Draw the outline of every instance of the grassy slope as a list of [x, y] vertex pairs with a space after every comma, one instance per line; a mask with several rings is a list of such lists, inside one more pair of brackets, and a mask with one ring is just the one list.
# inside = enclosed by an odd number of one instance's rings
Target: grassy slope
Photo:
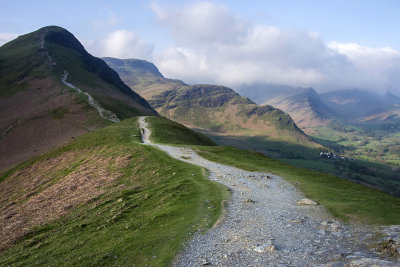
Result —
[[312, 141], [300, 131], [289, 116], [281, 111], [269, 106], [258, 106], [246, 98], [242, 97], [230, 89], [222, 86], [206, 85], [196, 85], [183, 87], [154, 96], [149, 102], [155, 107], [160, 114], [189, 127], [199, 128], [219, 145], [223, 145], [234, 146], [240, 148], [256, 148], [257, 150], [272, 156], [273, 155], [284, 156], [294, 158], [314, 158], [318, 156], [321, 146]]
[[212, 146], [216, 144], [203, 134], [195, 132], [182, 125], [162, 117], [148, 117], [146, 122], [148, 122], [152, 132], [151, 137], [152, 141], [157, 143], [168, 144], [187, 144]]
[[0, 47], [0, 97], [8, 97], [16, 92], [27, 88], [27, 82], [35, 78], [40, 79], [49, 75], [49, 71], [42, 56], [39, 52], [39, 41], [32, 35], [23, 35], [17, 39]]
[[68, 214], [52, 222], [37, 227], [32, 230], [14, 246], [0, 254], [0, 265], [30, 266], [49, 265], [57, 266], [62, 265], [100, 266], [108, 265], [167, 266], [181, 247], [182, 243], [198, 230], [209, 227], [215, 222], [221, 211], [221, 202], [227, 193], [224, 188], [206, 179], [201, 168], [172, 159], [163, 152], [152, 147], [139, 144], [139, 133], [136, 117], [80, 137], [68, 145], [24, 163], [8, 172], [2, 177], [0, 186], [15, 172], [24, 168], [29, 168], [47, 160], [72, 151], [77, 154], [69, 165], [63, 166], [61, 172], [55, 173], [50, 172], [45, 175], [54, 176], [52, 183], [62, 181], [65, 175], [74, 171], [83, 162], [88, 162], [94, 157], [112, 158], [127, 155], [131, 158], [124, 168], [119, 168], [115, 161], [111, 160], [107, 168], [111, 171], [122, 173], [121, 177], [103, 193], [90, 201], [78, 205]]
[[131, 90], [120, 80], [119, 76], [100, 59], [90, 55], [73, 35], [62, 28], [56, 27], [48, 27], [52, 31], [46, 35], [46, 47], [51, 53], [53, 58], [61, 68], [56, 71], [58, 76], [61, 77], [62, 69], [67, 70], [70, 74], [67, 80], [79, 88], [90, 93], [99, 103], [107, 109], [114, 111], [121, 119], [139, 115], [155, 115], [155, 113], [144, 99]]
[[400, 199], [392, 197], [379, 191], [325, 174], [301, 168], [295, 167], [273, 159], [268, 158], [261, 154], [256, 152], [246, 151], [228, 147], [199, 147], [196, 148], [201, 156], [214, 161], [235, 166], [250, 171], [267, 171], [281, 176], [294, 184], [308, 197], [322, 204], [335, 216], [346, 221], [352, 221], [370, 224], [400, 224]]

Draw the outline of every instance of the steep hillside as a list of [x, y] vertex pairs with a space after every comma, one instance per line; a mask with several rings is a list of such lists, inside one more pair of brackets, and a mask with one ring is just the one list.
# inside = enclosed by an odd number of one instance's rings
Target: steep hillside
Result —
[[107, 57], [102, 59], [112, 68], [117, 71], [121, 78], [131, 89], [140, 94], [143, 98], [150, 99], [154, 95], [160, 94], [166, 90], [171, 90], [185, 85], [182, 81], [164, 78], [155, 65], [151, 63], [144, 60], [132, 59], [120, 59]]
[[[69, 144], [21, 164], [0, 177], [0, 266], [22, 265], [31, 266], [60, 266], [64, 265], [81, 266], [132, 266], [169, 266], [172, 260], [186, 241], [196, 232], [211, 227], [218, 218], [222, 208], [222, 200], [228, 196], [228, 191], [220, 185], [206, 179], [203, 170], [199, 167], [170, 158], [167, 154], [153, 147], [140, 144], [140, 134], [136, 117], [132, 118], [79, 137]], [[190, 130], [182, 137], [179, 131], [172, 129], [177, 139], [198, 135]]]
[[[153, 97], [149, 102], [160, 114], [189, 127], [197, 129], [207, 134], [215, 141], [219, 144], [228, 145], [232, 145], [240, 148], [256, 150], [266, 153], [275, 152], [277, 155], [294, 156], [294, 152], [298, 156], [303, 153], [301, 148], [294, 146], [299, 146], [316, 149], [320, 147], [311, 141], [295, 124], [289, 115], [269, 105], [259, 106], [247, 98], [241, 96], [229, 88], [221, 86], [209, 85], [195, 85], [182, 87], [178, 89], [167, 91], [159, 95]], [[309, 151], [306, 156], [316, 153]]]
[[312, 88], [308, 88], [304, 89], [300, 89], [297, 93], [290, 96], [284, 96], [272, 98], [266, 101], [266, 103], [282, 110], [290, 115], [298, 126], [306, 131], [306, 132], [311, 133], [313, 127], [324, 125], [328, 122], [326, 121], [336, 115], [336, 113], [325, 105], [320, 98], [317, 92]]
[[36, 155], [86, 132], [135, 115], [152, 115], [157, 114], [143, 98], [138, 95], [123, 83], [116, 72], [110, 68], [100, 59], [90, 55], [73, 35], [63, 28], [51, 26], [22, 36], [0, 47], [0, 170]]
[[271, 135], [278, 134], [278, 131], [285, 131], [300, 135], [302, 134], [287, 114], [270, 106], [258, 106], [253, 102], [247, 98], [239, 95], [229, 88], [221, 86], [209, 85], [195, 85], [183, 87], [178, 90], [167, 91], [159, 95], [155, 96], [149, 101], [154, 108], [158, 110], [161, 114], [177, 121], [181, 121], [190, 126], [213, 130], [219, 132], [235, 132], [238, 134], [242, 131], [252, 130], [261, 132], [266, 131]]
[[[199, 130], [206, 134], [219, 144], [231, 145], [246, 149], [256, 149], [263, 152], [274, 153], [278, 156], [287, 153], [290, 149], [290, 155], [303, 153], [302, 148], [313, 149], [320, 149], [319, 145], [315, 143], [296, 126], [290, 116], [280, 110], [268, 105], [259, 106], [249, 99], [240, 95], [231, 89], [226, 87], [206, 84], [189, 86], [175, 80], [164, 79], [159, 74], [154, 72], [155, 65], [150, 68], [147, 61], [144, 68], [137, 64], [133, 68], [131, 63], [136, 61], [122, 60], [117, 60], [118, 64], [117, 70], [125, 80], [132, 80], [146, 72], [146, 85], [134, 84], [131, 88], [138, 92], [147, 99], [152, 106], [162, 115], [170, 119]], [[308, 156], [318, 154], [314, 151], [309, 151]], [[116, 63], [110, 62], [110, 66]]]

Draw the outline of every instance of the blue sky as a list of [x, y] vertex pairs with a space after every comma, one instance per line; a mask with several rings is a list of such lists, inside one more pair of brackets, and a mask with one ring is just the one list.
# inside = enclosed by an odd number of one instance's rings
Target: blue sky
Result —
[[211, 82], [239, 87], [244, 84], [260, 82], [271, 83], [282, 83], [297, 86], [313, 86], [321, 90], [352, 87], [369, 87], [373, 90], [397, 90], [400, 86], [397, 76], [400, 72], [399, 62], [400, 38], [398, 31], [400, 24], [400, 2], [392, 0], [372, 1], [351, 0], [321, 1], [314, 0], [236, 1], [98, 1], [0, 0], [0, 45], [20, 34], [30, 32], [47, 25], [59, 25], [69, 30], [84, 44], [88, 51], [97, 56], [134, 57], [154, 61], [164, 74], [169, 77], [182, 79], [188, 82]]
[[[333, 1], [309, 0], [279, 0], [271, 1], [266, 0], [262, 1], [211, 1], [225, 5], [238, 15], [248, 20], [287, 29], [308, 30], [318, 32], [326, 41], [355, 42], [362, 45], [375, 47], [388, 46], [400, 50], [400, 35], [398, 31], [400, 24], [400, 2], [395, 0], [383, 0], [379, 1], [367, 0], [337, 0]], [[1, 0], [0, 19], [0, 32], [21, 34], [29, 32], [46, 25], [59, 25], [65, 27], [75, 34], [93, 39], [100, 38], [113, 29], [129, 29], [154, 42], [160, 42], [160, 46], [169, 39], [157, 21], [150, 7], [151, 1], [116, 1], [94, 0], [79, 1], [73, 0], [65, 1], [37, 0]], [[93, 23], [97, 20], [107, 19], [112, 13], [116, 17], [116, 23], [103, 28], [94, 27]], [[184, 6], [193, 1], [158, 1], [163, 4]]]

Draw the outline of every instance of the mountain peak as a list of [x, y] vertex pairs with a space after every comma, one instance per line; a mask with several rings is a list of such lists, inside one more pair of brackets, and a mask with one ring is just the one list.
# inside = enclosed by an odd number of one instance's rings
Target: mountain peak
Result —
[[164, 78], [163, 76], [158, 69], [154, 64], [145, 60], [135, 59], [121, 59], [110, 57], [104, 57], [103, 60], [114, 69], [117, 68], [122, 68], [122, 67], [126, 69], [128, 68], [134, 70], [139, 71], [143, 74], [147, 73], [155, 76], [160, 78]]
[[62, 46], [73, 49], [78, 52], [84, 54], [88, 54], [88, 53], [84, 48], [83, 46], [75, 36], [71, 33], [65, 29], [57, 26], [50, 26], [39, 29], [39, 32], [43, 32], [43, 34], [45, 34], [44, 38], [46, 42], [49, 41]]

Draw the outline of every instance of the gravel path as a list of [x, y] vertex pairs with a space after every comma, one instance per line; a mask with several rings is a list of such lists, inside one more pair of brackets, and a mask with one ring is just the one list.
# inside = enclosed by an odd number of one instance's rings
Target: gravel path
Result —
[[76, 87], [72, 84], [67, 82], [68, 75], [69, 75], [67, 71], [65, 69], [61, 77], [61, 81], [66, 85], [71, 88], [76, 90], [78, 93], [82, 93], [86, 95], [88, 98], [88, 104], [97, 110], [100, 116], [105, 119], [109, 120], [116, 123], [120, 121], [115, 113], [105, 109], [96, 101], [94, 99], [89, 93], [85, 92]]
[[[364, 246], [366, 240], [372, 236], [369, 228], [346, 225], [332, 219], [321, 205], [296, 205], [298, 201], [305, 198], [293, 186], [278, 176], [266, 173], [248, 172], [232, 167], [209, 161], [201, 157], [189, 148], [152, 144], [168, 153], [171, 157], [206, 168], [210, 174], [209, 179], [223, 184], [232, 191], [232, 197], [228, 203], [227, 214], [220, 225], [211, 229], [204, 234], [199, 233], [187, 244], [182, 252], [174, 262], [172, 266], [201, 266], [205, 265], [220, 266], [342, 266], [371, 266], [372, 262], [379, 266], [397, 266], [396, 264], [378, 259], [376, 254], [367, 250]], [[142, 132], [143, 143], [151, 144], [149, 138], [150, 132], [145, 121], [145, 117], [140, 117], [139, 121]]]
[[[67, 86], [75, 90], [79, 93], [81, 93], [85, 94], [88, 98], [88, 104], [97, 110], [100, 116], [105, 119], [109, 120], [113, 122], [120, 122], [117, 115], [114, 113], [110, 111], [105, 109], [96, 101], [94, 99], [89, 93], [83, 91], [76, 87], [72, 84], [66, 81], [68, 77], [68, 73], [65, 69], [61, 77], [61, 81]], [[39, 39], [40, 47], [43, 57], [47, 57], [49, 66], [52, 68], [56, 66], [57, 66], [57, 64], [52, 58], [45, 46], [45, 35], [46, 35], [48, 31], [47, 30], [42, 34], [40, 36], [40, 41]]]

